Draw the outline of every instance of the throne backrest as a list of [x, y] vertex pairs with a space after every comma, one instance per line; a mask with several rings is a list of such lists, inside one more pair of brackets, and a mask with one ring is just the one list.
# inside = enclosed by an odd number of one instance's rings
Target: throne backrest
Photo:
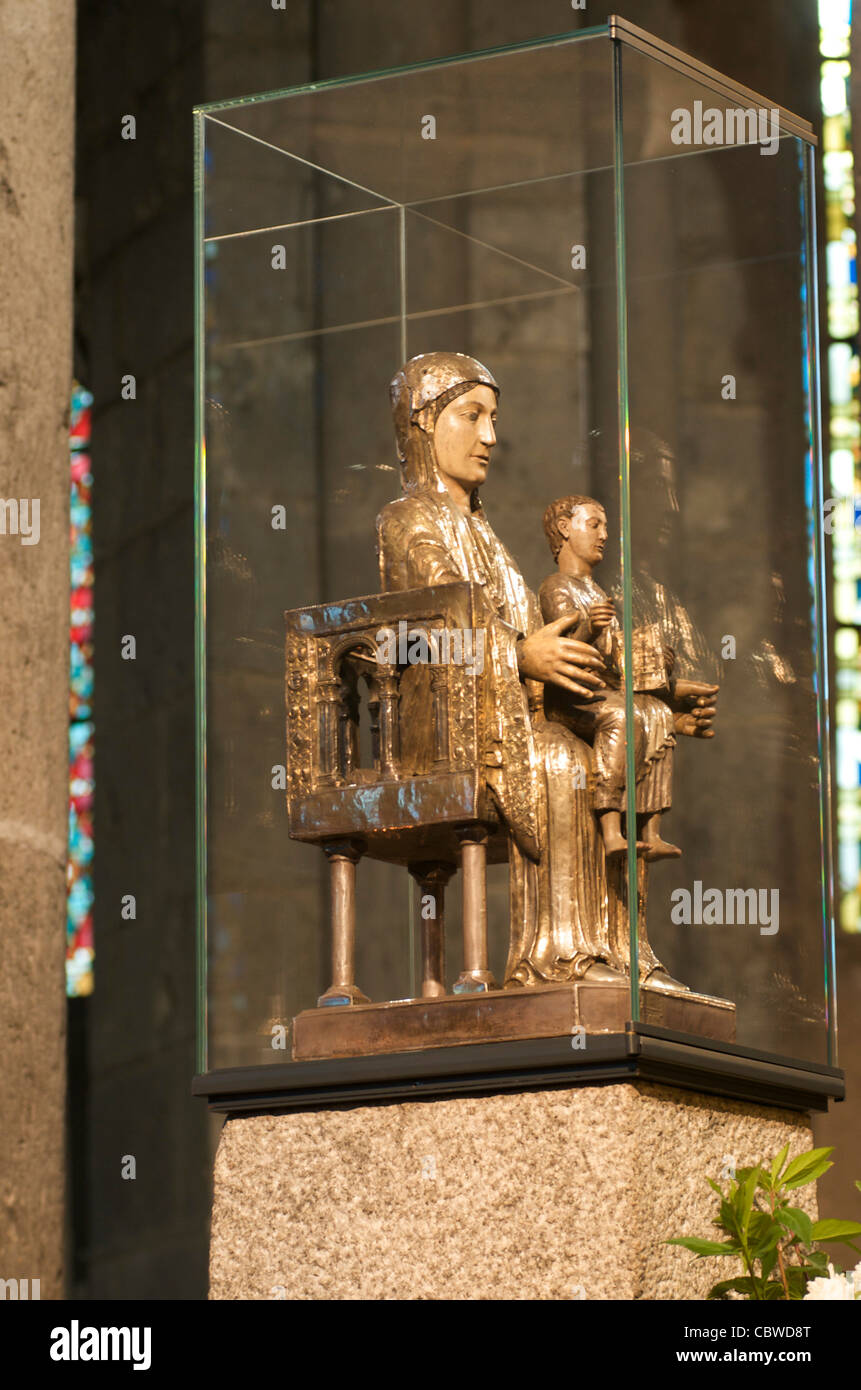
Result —
[[[466, 581], [414, 590], [385, 593], [285, 612], [286, 640], [287, 798], [290, 834], [299, 839], [318, 840], [341, 834], [393, 836], [439, 824], [477, 818], [485, 795], [483, 765], [486, 671], [483, 630], [476, 627], [477, 587]], [[363, 766], [359, 719], [364, 695], [367, 699], [370, 733], [370, 766]]]

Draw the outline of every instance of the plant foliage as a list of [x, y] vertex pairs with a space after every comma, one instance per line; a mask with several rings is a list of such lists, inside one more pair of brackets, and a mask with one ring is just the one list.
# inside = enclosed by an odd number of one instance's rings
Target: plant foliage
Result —
[[712, 1178], [707, 1179], [718, 1200], [718, 1212], [712, 1224], [722, 1233], [723, 1239], [676, 1237], [665, 1243], [685, 1248], [698, 1258], [728, 1257], [741, 1263], [741, 1273], [713, 1284], [708, 1299], [726, 1299], [733, 1293], [754, 1300], [803, 1300], [810, 1279], [828, 1276], [828, 1255], [817, 1244], [838, 1241], [861, 1253], [855, 1242], [861, 1235], [861, 1222], [824, 1220], [814, 1222], [804, 1210], [793, 1204], [792, 1193], [815, 1181], [834, 1165], [828, 1160], [833, 1148], [815, 1148], [788, 1161], [788, 1143], [771, 1162], [740, 1169], [728, 1180], [726, 1191]]

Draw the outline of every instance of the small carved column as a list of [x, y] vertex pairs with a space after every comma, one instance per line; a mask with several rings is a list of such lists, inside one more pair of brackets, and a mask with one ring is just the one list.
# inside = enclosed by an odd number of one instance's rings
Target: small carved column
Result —
[[317, 779], [320, 785], [337, 785], [339, 771], [338, 764], [339, 718], [342, 705], [341, 695], [342, 685], [340, 680], [336, 678], [327, 680], [320, 679], [318, 683], [317, 706], [317, 731], [318, 745], [317, 760], [318, 774]]
[[431, 670], [431, 682], [433, 713], [434, 745], [434, 771], [449, 767], [448, 680], [448, 674], [445, 666], [433, 666]]
[[499, 987], [488, 967], [487, 934], [486, 868], [487, 829], [480, 824], [457, 831], [462, 848], [462, 885], [464, 952], [464, 968], [452, 990], [457, 994], [488, 991]]
[[355, 899], [356, 865], [364, 852], [365, 846], [361, 840], [347, 839], [324, 844], [323, 848], [330, 865], [332, 950], [332, 986], [317, 1000], [318, 1006], [346, 1005], [370, 1002], [354, 983], [356, 907]]
[[358, 752], [355, 739], [356, 723], [354, 712], [350, 707], [351, 694], [357, 707], [356, 692], [352, 692], [346, 682], [341, 683], [338, 694], [337, 716], [338, 740], [334, 754], [336, 762], [340, 751], [340, 770], [345, 781], [349, 784], [353, 779], [354, 770], [358, 760]]
[[394, 778], [398, 776], [399, 743], [398, 708], [398, 684], [396, 672], [387, 670], [376, 677], [379, 706], [379, 768], [383, 777]]
[[423, 903], [420, 915], [422, 959], [422, 998], [439, 998], [445, 996], [445, 921], [444, 910], [445, 888], [455, 869], [455, 865], [442, 861], [430, 861], [409, 865], [409, 871], [418, 883], [422, 897], [432, 897], [432, 912], [426, 916]]

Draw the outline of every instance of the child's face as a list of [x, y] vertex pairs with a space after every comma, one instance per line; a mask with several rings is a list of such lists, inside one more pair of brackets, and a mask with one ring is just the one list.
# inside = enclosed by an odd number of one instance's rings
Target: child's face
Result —
[[599, 564], [603, 556], [608, 537], [607, 519], [603, 508], [595, 502], [576, 507], [570, 518], [560, 518], [558, 525], [572, 554], [582, 560], [591, 567]]

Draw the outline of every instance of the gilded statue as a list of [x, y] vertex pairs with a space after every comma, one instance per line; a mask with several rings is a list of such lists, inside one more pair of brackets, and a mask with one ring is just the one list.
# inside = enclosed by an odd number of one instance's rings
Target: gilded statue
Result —
[[[573, 495], [551, 502], [544, 516], [545, 533], [558, 568], [540, 587], [541, 613], [547, 622], [571, 614], [577, 621], [571, 635], [591, 643], [603, 658], [606, 693], [585, 703], [550, 685], [544, 693], [547, 717], [567, 724], [593, 747], [595, 785], [594, 808], [600, 824], [607, 859], [626, 856], [628, 845], [620, 824], [626, 805], [626, 705], [623, 684], [623, 633], [613, 604], [592, 573], [601, 562], [609, 535], [604, 507], [593, 498]], [[637, 852], [648, 861], [680, 857], [681, 850], [661, 837], [661, 816], [670, 809], [672, 796], [672, 763], [675, 740], [673, 712], [660, 694], [669, 697], [674, 652], [662, 643], [658, 625], [638, 632], [633, 671], [634, 757], [636, 770]]]
[[[632, 949], [629, 907], [626, 740], [632, 738], [636, 817], [637, 963], [644, 1021], [733, 1040], [734, 1005], [695, 993], [668, 973], [648, 942], [646, 909], [650, 864], [681, 853], [660, 831], [670, 805], [676, 736], [712, 737], [717, 686], [694, 678], [700, 638], [684, 607], [659, 583], [652, 556], [634, 572], [632, 630], [627, 644], [612, 600], [594, 577], [609, 538], [606, 513], [597, 499], [576, 495], [555, 500], [545, 511], [545, 532], [557, 567], [536, 596], [490, 522], [479, 495], [492, 473], [500, 387], [485, 365], [462, 353], [434, 352], [414, 357], [398, 371], [390, 387], [403, 491], [376, 518], [380, 592], [286, 612], [287, 818], [291, 837], [318, 845], [327, 858], [331, 892], [331, 985], [294, 1020], [293, 1056], [308, 1059], [517, 1037], [554, 1037], [582, 1019], [585, 1031], [618, 1032], [629, 1017]], [[420, 887], [421, 997], [373, 1002], [356, 981], [357, 872], [364, 857], [400, 866]], [[497, 983], [488, 960], [486, 865], [506, 861], [509, 869], [509, 948], [503, 979]], [[462, 897], [463, 967], [453, 981], [446, 968], [445, 895], [456, 872]], [[628, 729], [624, 691], [626, 646], [632, 656], [633, 726]], [[369, 741], [359, 739], [363, 686], [366, 692]], [[488, 996], [478, 1008], [469, 995]]]
[[[608, 710], [619, 708], [612, 682], [619, 676], [592, 642], [602, 632], [614, 637], [607, 598], [597, 587], [587, 630], [580, 604], [544, 617], [514, 558], [493, 530], [478, 494], [490, 475], [500, 388], [486, 366], [461, 353], [435, 352], [414, 357], [394, 376], [391, 395], [404, 494], [384, 508], [378, 519], [378, 548], [382, 590], [407, 590], [468, 580], [479, 586], [487, 639], [485, 777], [508, 842], [510, 877], [510, 945], [504, 987], [581, 980], [614, 983], [624, 980], [629, 958], [626, 911], [617, 891], [609, 889], [604, 844], [616, 858], [622, 833], [612, 818], [599, 835], [594, 812], [606, 786], [619, 801], [612, 754], [604, 777], [593, 774], [593, 750], [567, 717], [555, 718], [562, 698], [582, 712], [595, 707], [592, 733], [602, 723], [599, 754], [604, 747]], [[668, 806], [674, 716], [667, 706], [643, 693], [651, 714], [641, 714], [644, 765], [653, 769], [644, 780], [642, 843], [653, 859], [675, 851], [658, 834], [658, 817]], [[672, 979], [650, 947], [641, 922], [639, 956], [641, 981], [659, 992], [682, 993], [687, 987]], [[715, 711], [697, 709], [698, 728], [704, 732]]]

